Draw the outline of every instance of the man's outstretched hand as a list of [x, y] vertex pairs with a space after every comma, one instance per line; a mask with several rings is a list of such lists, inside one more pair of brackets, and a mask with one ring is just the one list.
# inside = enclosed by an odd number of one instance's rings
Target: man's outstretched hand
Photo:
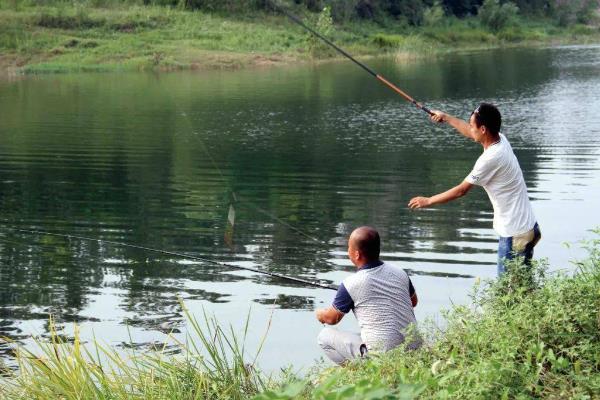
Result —
[[432, 110], [432, 114], [430, 118], [433, 122], [440, 123], [446, 122], [447, 120], [447, 114], [441, 111], [436, 110]]
[[426, 197], [418, 196], [420, 197], [416, 197], [412, 198], [408, 204], [409, 208], [413, 209], [430, 207], [431, 203], [430, 198]]

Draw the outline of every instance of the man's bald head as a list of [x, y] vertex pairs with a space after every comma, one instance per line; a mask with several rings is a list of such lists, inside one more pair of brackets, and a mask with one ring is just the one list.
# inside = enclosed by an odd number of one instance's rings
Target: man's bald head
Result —
[[370, 262], [379, 260], [380, 250], [380, 237], [378, 233], [374, 228], [367, 226], [362, 226], [355, 229], [350, 236], [349, 241], [349, 246], [359, 251], [366, 261]]

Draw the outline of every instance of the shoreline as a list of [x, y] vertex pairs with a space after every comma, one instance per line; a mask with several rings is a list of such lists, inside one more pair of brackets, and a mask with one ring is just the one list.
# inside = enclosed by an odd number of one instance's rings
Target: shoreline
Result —
[[[229, 53], [217, 52], [202, 60], [192, 61], [188, 64], [167, 65], [147, 67], [124, 63], [54, 65], [50, 63], [46, 64], [28, 64], [16, 55], [0, 56], [0, 80], [9, 80], [25, 78], [29, 76], [57, 74], [82, 73], [139, 72], [169, 73], [181, 71], [228, 71], [255, 70], [282, 67], [317, 65], [332, 63], [348, 62], [347, 58], [340, 56], [313, 59], [300, 57], [289, 54], [285, 55], [271, 55], [251, 53]], [[503, 49], [532, 49], [555, 48], [566, 46], [589, 46], [600, 45], [600, 36], [597, 41], [578, 41], [525, 42], [488, 46], [476, 46], [454, 47], [450, 49], [438, 49], [425, 53], [401, 50], [396, 52], [384, 52], [380, 54], [351, 54], [358, 60], [370, 60], [380, 58], [393, 58], [398, 63], [411, 63], [456, 54], [498, 50]]]
[[[235, 70], [341, 61], [343, 57], [320, 42], [311, 42], [307, 33], [282, 16], [263, 14], [228, 16], [199, 12], [189, 12], [157, 6], [108, 9], [65, 6], [61, 7], [32, 7], [15, 10], [0, 9], [0, 79], [33, 74], [82, 72], [138, 71], [170, 72], [180, 70]], [[600, 28], [587, 26], [560, 28], [549, 25], [547, 21], [528, 22], [494, 33], [473, 24], [473, 21], [451, 20], [438, 27], [401, 28], [392, 24], [385, 27], [365, 22], [334, 26], [329, 38], [356, 58], [393, 57], [399, 62], [409, 62], [468, 51], [477, 51], [507, 48], [534, 48], [575, 44], [600, 44]]]

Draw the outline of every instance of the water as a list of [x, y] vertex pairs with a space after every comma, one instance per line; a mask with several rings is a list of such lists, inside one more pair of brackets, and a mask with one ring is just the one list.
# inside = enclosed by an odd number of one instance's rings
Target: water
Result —
[[[187, 332], [178, 297], [198, 316], [205, 309], [225, 325], [243, 326], [248, 310], [252, 310], [248, 346], [255, 349], [272, 321], [259, 364], [272, 371], [288, 364], [305, 368], [321, 355], [314, 340], [320, 329], [312, 310], [329, 304], [335, 293], [258, 274], [116, 245], [14, 231], [18, 227], [136, 244], [335, 284], [354, 270], [346, 258], [346, 237], [355, 226], [367, 224], [377, 227], [383, 238], [383, 259], [408, 269], [420, 298], [417, 319], [434, 318], [451, 303], [466, 303], [475, 278], [494, 278], [497, 242], [492, 227], [492, 208], [483, 190], [477, 189], [461, 200], [434, 209], [411, 211], [406, 206], [411, 196], [436, 194], [461, 182], [482, 150], [447, 127], [430, 124], [427, 117], [349, 62], [250, 71], [155, 74], [137, 73], [39, 76], [0, 84], [0, 334], [28, 344], [30, 335], [47, 335], [49, 312], [56, 315], [61, 329], [69, 336], [75, 320], [87, 340], [94, 334], [104, 342], [120, 347], [131, 339], [143, 349], [164, 339], [167, 331], [181, 337]], [[543, 235], [535, 256], [548, 258], [554, 268], [570, 268], [569, 260], [585, 255], [577, 246], [568, 249], [561, 244], [593, 236], [588, 230], [599, 225], [600, 46], [474, 52], [401, 65], [390, 59], [368, 61], [370, 65], [422, 102], [466, 118], [480, 100], [495, 102], [504, 114], [504, 130], [520, 161]], [[223, 240], [233, 193], [237, 196], [235, 228], [231, 247]], [[342, 320], [342, 329], [357, 330], [353, 315]], [[0, 345], [5, 361], [10, 359], [8, 345]]]

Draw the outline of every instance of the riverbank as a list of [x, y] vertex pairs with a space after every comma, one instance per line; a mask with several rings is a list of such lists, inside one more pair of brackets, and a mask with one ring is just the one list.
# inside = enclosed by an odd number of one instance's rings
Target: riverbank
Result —
[[[110, 8], [96, 8], [82, 5], [34, 6], [11, 5], [3, 0], [0, 4], [0, 69], [5, 74], [24, 74], [58, 72], [124, 70], [228, 69], [280, 65], [339, 57], [333, 51], [310, 40], [308, 34], [283, 16], [271, 13], [257, 12], [231, 16], [159, 6], [114, 6]], [[600, 30], [596, 27], [580, 25], [559, 27], [546, 20], [523, 19], [497, 32], [483, 29], [475, 17], [460, 19], [448, 17], [433, 26], [412, 27], [397, 23], [354, 22], [330, 27], [328, 34], [336, 42], [356, 56], [394, 55], [400, 60], [431, 56], [464, 49], [476, 49], [509, 46], [532, 46], [600, 42]]]
[[446, 314], [447, 326], [443, 331], [433, 325], [419, 328], [426, 340], [423, 349], [410, 352], [400, 349], [340, 368], [318, 369], [304, 379], [288, 374], [273, 378], [266, 377], [255, 369], [255, 360], [243, 353], [243, 337], [238, 340], [234, 332], [221, 329], [214, 319], [205, 318], [199, 322], [188, 314], [191, 328], [198, 336], [194, 340], [177, 344], [178, 356], [172, 346], [148, 353], [132, 351], [124, 356], [101, 344], [82, 344], [78, 337], [66, 340], [54, 333], [51, 343], [40, 343], [42, 351], [35, 354], [20, 350], [20, 370], [14, 378], [5, 378], [0, 390], [5, 399], [87, 398], [140, 399], [206, 398], [233, 399], [253, 398], [257, 400], [278, 399], [344, 399], [431, 398], [464, 399], [487, 398], [596, 398], [600, 393], [600, 241], [600, 230], [595, 230], [596, 238], [585, 244], [590, 256], [576, 264], [578, 270], [572, 275], [557, 273], [549, 274], [543, 261], [531, 269], [515, 263], [509, 266], [509, 273], [502, 279], [475, 287], [471, 306], [453, 306]]

